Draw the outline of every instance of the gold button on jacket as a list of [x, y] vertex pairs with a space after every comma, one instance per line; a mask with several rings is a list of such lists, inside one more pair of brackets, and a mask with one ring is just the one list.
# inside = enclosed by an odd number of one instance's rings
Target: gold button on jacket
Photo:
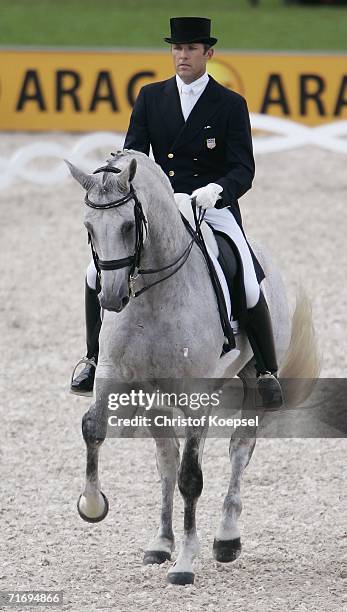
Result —
[[171, 170], [170, 170], [168, 174], [170, 175], [168, 176], [174, 176], [175, 172]]

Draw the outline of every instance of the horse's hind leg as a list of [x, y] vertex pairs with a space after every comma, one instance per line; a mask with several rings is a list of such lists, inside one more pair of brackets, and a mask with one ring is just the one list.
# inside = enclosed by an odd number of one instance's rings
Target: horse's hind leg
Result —
[[78, 511], [82, 519], [88, 522], [98, 522], [104, 519], [107, 515], [109, 506], [107, 498], [100, 489], [100, 484], [98, 476], [98, 461], [99, 449], [105, 438], [106, 432], [106, 426], [100, 420], [100, 409], [98, 413], [96, 404], [93, 404], [83, 417], [82, 422], [82, 431], [87, 449], [86, 480], [85, 489], [78, 499], [77, 506]]
[[171, 559], [171, 554], [175, 547], [172, 523], [173, 501], [179, 463], [179, 441], [175, 434], [174, 429], [169, 433], [171, 437], [155, 438], [156, 448], [156, 459], [158, 472], [161, 480], [162, 498], [162, 504], [159, 529], [157, 535], [150, 543], [145, 553], [143, 562], [146, 564], [162, 563]]
[[178, 557], [176, 561], [168, 572], [167, 579], [169, 583], [182, 585], [194, 583], [193, 559], [198, 555], [200, 548], [196, 527], [196, 507], [198, 499], [201, 494], [203, 486], [203, 477], [201, 467], [201, 462], [202, 454], [205, 438], [205, 433], [202, 428], [191, 431], [191, 427], [187, 434], [186, 441], [178, 476], [178, 485], [184, 501], [184, 535], [182, 540]]
[[216, 535], [213, 545], [213, 555], [216, 560], [222, 562], [229, 562], [233, 561], [240, 555], [241, 547], [240, 531], [237, 522], [242, 510], [242, 505], [240, 493], [240, 486], [242, 475], [251, 457], [255, 444], [255, 438], [248, 438], [231, 437], [229, 452], [232, 469], [230, 482], [227, 494], [224, 500], [221, 521], [216, 533]]
[[[242, 475], [250, 460], [256, 443], [256, 427], [243, 427], [241, 435], [238, 429], [232, 436], [230, 441], [229, 452], [231, 467], [231, 476], [227, 494], [224, 500], [222, 511], [222, 516], [213, 545], [213, 555], [216, 560], [222, 562], [230, 562], [235, 560], [240, 555], [241, 549], [241, 541], [238, 520], [242, 510], [242, 506], [240, 490]], [[243, 378], [244, 389], [245, 393], [241, 418], [254, 417], [254, 410], [247, 413], [247, 406], [252, 408], [254, 404], [254, 388], [247, 387], [247, 380]]]

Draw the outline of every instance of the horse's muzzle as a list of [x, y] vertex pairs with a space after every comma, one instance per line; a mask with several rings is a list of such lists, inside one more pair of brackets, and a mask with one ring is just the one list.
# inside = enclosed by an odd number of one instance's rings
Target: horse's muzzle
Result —
[[112, 296], [111, 300], [105, 298], [102, 292], [99, 295], [100, 307], [108, 311], [120, 313], [126, 306], [129, 302], [130, 298], [129, 295], [124, 295], [126, 296], [120, 297]]

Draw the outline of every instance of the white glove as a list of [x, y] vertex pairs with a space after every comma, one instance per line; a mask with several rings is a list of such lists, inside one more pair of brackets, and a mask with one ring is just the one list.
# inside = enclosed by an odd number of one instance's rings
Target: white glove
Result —
[[202, 208], [202, 209], [206, 209], [214, 207], [216, 203], [221, 197], [220, 193], [223, 191], [223, 187], [218, 184], [214, 183], [210, 183], [204, 187], [196, 189], [191, 195], [190, 198], [196, 197], [196, 205]]

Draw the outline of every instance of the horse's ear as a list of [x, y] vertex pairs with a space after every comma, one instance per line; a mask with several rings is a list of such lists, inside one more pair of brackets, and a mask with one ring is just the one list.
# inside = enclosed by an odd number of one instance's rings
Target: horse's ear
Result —
[[137, 167], [137, 163], [135, 158], [133, 158], [130, 163], [130, 164], [125, 167], [121, 172], [121, 173], [117, 175], [117, 180], [118, 186], [121, 191], [127, 191], [129, 183], [132, 181], [135, 175]]
[[65, 159], [64, 160], [68, 167], [72, 176], [76, 179], [83, 188], [87, 191], [96, 184], [97, 180], [94, 176], [85, 173], [70, 162]]
[[130, 163], [129, 170], [129, 181], [130, 183], [133, 179], [136, 173], [137, 167], [137, 162], [135, 158], [133, 158]]

